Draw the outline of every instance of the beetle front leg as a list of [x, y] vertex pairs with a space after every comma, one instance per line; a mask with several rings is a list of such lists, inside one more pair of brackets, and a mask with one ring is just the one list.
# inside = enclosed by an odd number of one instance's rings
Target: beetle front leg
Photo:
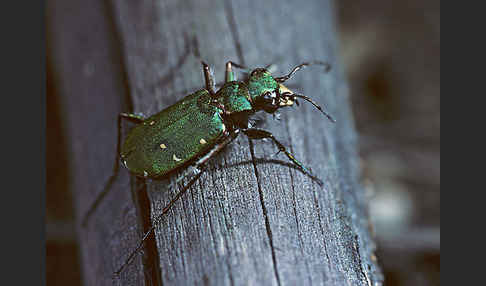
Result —
[[236, 79], [236, 77], [234, 73], [233, 68], [234, 67], [241, 69], [245, 72], [249, 73], [249, 69], [246, 67], [239, 64], [235, 63], [231, 61], [227, 61], [229, 62], [226, 62], [226, 67], [225, 82], [229, 82], [237, 80]]
[[279, 149], [279, 152], [284, 152], [287, 157], [291, 161], [296, 165], [306, 174], [316, 181], [321, 185], [323, 184], [322, 181], [315, 176], [311, 174], [311, 172], [299, 161], [289, 152], [287, 150], [284, 145], [277, 140], [272, 133], [269, 132], [261, 129], [251, 128], [250, 129], [246, 129], [242, 130], [250, 139], [265, 139], [267, 138], [272, 139]]
[[117, 141], [115, 161], [113, 167], [112, 174], [105, 185], [103, 189], [97, 196], [97, 197], [84, 216], [82, 220], [82, 226], [85, 227], [88, 221], [92, 214], [103, 199], [109, 191], [111, 186], [114, 182], [118, 174], [119, 168], [120, 153], [122, 121], [124, 119], [137, 124], [141, 123], [146, 119], [142, 114], [128, 113], [119, 113], [117, 120], [117, 124], [118, 128], [117, 131]]
[[206, 89], [207, 89], [212, 97], [215, 95], [215, 84], [214, 75], [212, 70], [208, 64], [203, 61], [201, 61], [201, 62], [203, 66], [203, 73], [204, 73]]
[[229, 60], [226, 64], [225, 82], [229, 82], [234, 81], [236, 80], [235, 75], [232, 68], [232, 62], [230, 61]]

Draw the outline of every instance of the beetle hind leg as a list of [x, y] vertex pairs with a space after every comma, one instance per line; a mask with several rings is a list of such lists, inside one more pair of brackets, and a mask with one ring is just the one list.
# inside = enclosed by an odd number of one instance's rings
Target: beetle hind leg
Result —
[[215, 81], [213, 71], [208, 64], [203, 61], [201, 61], [201, 62], [203, 66], [203, 73], [204, 73], [206, 89], [208, 90], [211, 96], [214, 96], [215, 94]]
[[176, 184], [180, 183], [185, 178], [192, 176], [197, 176], [202, 173], [204, 169], [207, 162], [216, 155], [226, 146], [234, 140], [238, 135], [240, 131], [236, 131], [231, 133], [220, 142], [213, 147], [204, 155], [198, 159], [195, 163], [190, 166], [181, 174], [176, 178], [175, 183]]
[[232, 67], [232, 62], [230, 61], [229, 60], [226, 64], [225, 82], [228, 82], [235, 81], [236, 77]]
[[82, 226], [86, 227], [89, 219], [103, 199], [107, 194], [118, 175], [119, 167], [119, 159], [121, 140], [122, 119], [138, 124], [144, 121], [145, 117], [141, 114], [129, 113], [121, 113], [118, 115], [117, 122], [118, 129], [117, 134], [117, 141], [115, 161], [113, 167], [112, 175], [110, 176], [108, 180], [105, 184], [103, 189], [97, 196], [94, 202], [93, 202], [84, 216], [82, 220]]
[[[231, 132], [229, 136], [225, 137], [221, 142], [217, 144], [208, 152], [203, 156], [196, 161], [192, 166], [187, 169], [179, 176], [175, 180], [176, 184], [186, 178], [193, 173], [194, 175], [189, 181], [175, 196], [164, 208], [161, 212], [153, 221], [151, 228], [146, 232], [136, 248], [130, 253], [127, 259], [124, 263], [118, 270], [113, 273], [115, 277], [119, 276], [123, 269], [128, 265], [135, 255], [143, 246], [144, 242], [155, 229], [162, 219], [163, 217], [179, 199], [200, 177], [207, 161], [215, 156], [220, 151], [237, 137], [239, 133], [238, 129], [237, 131]], [[175, 187], [172, 184], [171, 187]]]
[[267, 138], [272, 140], [279, 148], [279, 152], [283, 152], [288, 158], [291, 161], [303, 171], [307, 175], [310, 177], [320, 185], [322, 186], [323, 184], [321, 180], [315, 176], [299, 161], [286, 149], [284, 145], [277, 140], [272, 133], [261, 129], [253, 128], [242, 130], [248, 138], [253, 139], [265, 139]]
[[237, 81], [235, 74], [233, 70], [233, 67], [243, 70], [243, 72], [248, 73], [249, 73], [249, 69], [246, 67], [242, 65], [235, 63], [231, 61], [227, 61], [229, 62], [226, 62], [226, 67], [225, 82]]

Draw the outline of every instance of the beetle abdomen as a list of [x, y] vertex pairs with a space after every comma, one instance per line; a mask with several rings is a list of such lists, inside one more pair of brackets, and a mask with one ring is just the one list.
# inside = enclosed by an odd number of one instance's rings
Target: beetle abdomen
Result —
[[200, 90], [184, 98], [180, 101], [147, 119], [129, 132], [121, 150], [121, 157], [126, 167], [133, 173], [140, 176], [151, 177], [160, 177], [190, 161], [210, 148], [223, 136], [225, 127], [218, 108], [209, 104], [210, 96], [207, 90]]

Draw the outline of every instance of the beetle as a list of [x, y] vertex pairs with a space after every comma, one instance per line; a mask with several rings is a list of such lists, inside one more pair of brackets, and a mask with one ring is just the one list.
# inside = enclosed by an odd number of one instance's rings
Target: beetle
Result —
[[[257, 68], [252, 70], [231, 61], [226, 63], [225, 81], [219, 90], [215, 91], [215, 82], [211, 68], [202, 60], [205, 88], [190, 94], [171, 106], [149, 117], [133, 113], [121, 113], [118, 118], [119, 136], [117, 148], [121, 162], [133, 174], [139, 177], [155, 179], [165, 177], [173, 171], [191, 164], [175, 181], [177, 183], [187, 176], [195, 174], [189, 185], [199, 178], [205, 163], [242, 133], [251, 139], [270, 139], [277, 145], [279, 152], [283, 152], [300, 170], [322, 185], [322, 182], [316, 177], [299, 161], [269, 131], [252, 127], [250, 118], [260, 111], [273, 114], [282, 108], [298, 105], [297, 99], [302, 99], [310, 103], [334, 123], [336, 121], [310, 98], [293, 92], [283, 84], [302, 68], [311, 65], [323, 65], [328, 72], [331, 65], [321, 61], [305, 62], [293, 68], [289, 74], [275, 78], [267, 68]], [[162, 216], [189, 187], [184, 187], [164, 209], [148, 232], [144, 236], [138, 247], [131, 254], [125, 263], [115, 274], [119, 274], [141, 247], [144, 241], [153, 230]], [[121, 119], [126, 119], [138, 124], [130, 130], [120, 147]], [[237, 81], [232, 67], [246, 71], [249, 76], [243, 81]]]
[[315, 64], [328, 65], [322, 62], [316, 62], [304, 63], [297, 66], [287, 75], [282, 77], [273, 77], [266, 68], [258, 68], [253, 70], [246, 81], [236, 81], [233, 70], [233, 66], [243, 69], [247, 68], [230, 61], [226, 63], [226, 75], [225, 82], [219, 90], [215, 91], [214, 80], [210, 67], [202, 61], [206, 87], [187, 96], [178, 102], [156, 114], [147, 118], [137, 114], [119, 114], [123, 118], [127, 118], [139, 124], [128, 133], [120, 151], [120, 158], [124, 166], [134, 175], [146, 178], [160, 178], [198, 158], [190, 169], [176, 180], [178, 182], [189, 173], [198, 173], [203, 165], [219, 151], [236, 138], [242, 132], [251, 139], [271, 139], [286, 156], [306, 174], [315, 178], [306, 167], [293, 156], [270, 132], [252, 127], [249, 123], [251, 116], [260, 111], [272, 114], [281, 108], [291, 106], [296, 103], [296, 98], [301, 98], [311, 103], [333, 122], [333, 118], [318, 105], [308, 97], [292, 92], [282, 84], [304, 66]]

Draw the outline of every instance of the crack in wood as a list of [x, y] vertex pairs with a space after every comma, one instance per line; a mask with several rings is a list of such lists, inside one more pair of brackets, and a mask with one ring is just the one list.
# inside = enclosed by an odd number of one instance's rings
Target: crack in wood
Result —
[[[322, 236], [325, 237], [324, 233], [324, 229], [322, 224], [321, 213], [318, 200], [317, 197], [317, 195], [315, 191], [313, 191], [313, 197], [315, 206], [317, 210], [317, 214], [319, 225], [319, 227], [321, 231]], [[327, 249], [326, 241], [323, 241], [324, 252], [325, 252], [328, 263], [329, 272], [332, 273], [331, 265], [331, 260], [329, 256], [328, 247]]]
[[[143, 254], [143, 264], [145, 280], [148, 285], [161, 285], [161, 279], [160, 268], [158, 265], [159, 257], [154, 233], [152, 233], [145, 242]], [[142, 234], [148, 231], [152, 227], [150, 214], [151, 210], [147, 191], [148, 186], [146, 181], [135, 177], [135, 189], [132, 193], [133, 200], [136, 201], [137, 211], [140, 215], [141, 224], [143, 225]], [[137, 185], [143, 185], [140, 187]]]
[[[304, 256], [305, 255], [303, 247], [304, 243], [302, 239], [302, 234], [297, 213], [297, 204], [295, 190], [294, 179], [293, 174], [290, 167], [289, 167], [288, 172], [289, 170], [289, 175], [291, 182], [292, 195], [293, 209], [294, 216], [297, 229], [297, 233], [299, 240], [301, 251], [302, 256]], [[288, 136], [289, 148], [291, 153], [293, 153], [294, 152], [292, 146], [292, 140], [290, 135], [290, 131], [288, 119], [286, 120], [285, 121], [285, 125]], [[304, 260], [308, 272], [309, 270], [309, 266], [307, 260]], [[312, 281], [310, 277], [308, 277], [309, 279], [309, 285], [312, 285]]]
[[[272, 231], [270, 225], [267, 209], [266, 209], [263, 195], [263, 191], [261, 187], [261, 183], [260, 176], [257, 170], [256, 163], [254, 160], [253, 161], [255, 174], [257, 182], [259, 195], [262, 209], [265, 223], [265, 226], [270, 245], [275, 275], [278, 285], [281, 285], [279, 276], [277, 263], [275, 249], [273, 241]], [[252, 158], [255, 159], [254, 150], [254, 146], [252, 140], [248, 137], [250, 147], [250, 151]]]
[[151, 87], [152, 89], [159, 88], [163, 87], [172, 82], [174, 82], [174, 80], [178, 74], [177, 73], [187, 60], [193, 51], [195, 55], [200, 53], [198, 51], [197, 36], [193, 36], [192, 41], [187, 33], [183, 33], [184, 41], [184, 51], [182, 55], [178, 58], [175, 67], [169, 69], [169, 71], [166, 75], [162, 77]]
[[[234, 285], [234, 279], [232, 273], [233, 273], [231, 265], [228, 259], [231, 255], [231, 248], [227, 246], [229, 245], [228, 241], [228, 237], [224, 236], [223, 235], [225, 245], [226, 245], [227, 250], [230, 254], [226, 256], [225, 263], [227, 266], [229, 271], [228, 272], [228, 276], [230, 281], [230, 285]], [[232, 228], [232, 226], [227, 222], [229, 221], [225, 218], [228, 214], [225, 212], [225, 208], [223, 204], [222, 205], [222, 200], [218, 199], [217, 200], [218, 204], [223, 213], [223, 215], [225, 226], [228, 230]], [[225, 188], [225, 184], [222, 184], [223, 192], [225, 194], [227, 193], [227, 189]], [[227, 165], [226, 158], [223, 157], [224, 161], [225, 161], [224, 165], [226, 166]], [[230, 221], [234, 221], [233, 220], [230, 213], [229, 215]], [[230, 231], [229, 232], [233, 237], [233, 233]], [[213, 180], [214, 183], [217, 180]]]
[[[110, 28], [114, 35], [114, 40], [117, 44], [115, 45], [116, 57], [120, 60], [121, 66], [122, 81], [125, 92], [123, 93], [122, 104], [122, 108], [130, 112], [133, 112], [134, 106], [128, 72], [126, 60], [123, 54], [124, 54], [125, 46], [115, 18], [115, 8], [112, 1], [103, 1], [103, 5]], [[155, 234], [154, 232], [145, 244], [146, 256], [143, 267], [144, 269], [144, 275], [147, 285], [162, 285], [160, 266], [160, 261], [155, 240]], [[143, 181], [143, 189], [140, 193], [137, 192], [137, 188], [132, 192], [136, 198], [134, 198], [135, 206], [138, 206], [138, 211], [141, 215], [142, 226], [143, 232], [147, 231], [151, 226], [150, 209], [150, 201], [148, 197], [146, 181]]]
[[[121, 101], [122, 108], [132, 113], [133, 109], [133, 102], [130, 93], [130, 84], [128, 78], [128, 73], [126, 66], [125, 59], [123, 55], [123, 41], [121, 40], [121, 36], [117, 28], [113, 13], [113, 7], [106, 1], [102, 1], [105, 16], [109, 25], [108, 29], [112, 31], [115, 44], [112, 49], [114, 53], [114, 57], [120, 60], [121, 72], [121, 82], [124, 90]], [[119, 163], [118, 158], [119, 154], [115, 154], [114, 166], [112, 175], [104, 185], [104, 189], [100, 193], [96, 194], [96, 198], [85, 213], [82, 222], [82, 227], [86, 227], [90, 218], [109, 192], [118, 175], [119, 167]]]
[[[278, 271], [276, 255], [273, 240], [272, 232], [268, 216], [267, 209], [266, 209], [263, 195], [263, 191], [261, 185], [260, 177], [257, 169], [254, 151], [254, 147], [251, 139], [248, 138], [251, 156], [258, 187], [259, 196], [264, 218], [266, 232], [269, 240], [274, 271], [274, 274], [278, 285], [281, 285]], [[245, 62], [237, 29], [234, 16], [233, 11], [231, 4], [231, 0], [227, 0], [224, 5], [227, 18], [235, 46], [239, 62], [243, 65], [245, 65]]]
[[367, 284], [371, 286], [372, 284], [372, 283], [366, 272], [363, 268], [363, 264], [360, 252], [359, 242], [359, 238], [357, 234], [356, 236], [355, 234], [353, 244], [358, 257], [358, 261], [360, 269], [361, 274], [363, 275]]
[[242, 65], [245, 65], [244, 58], [238, 31], [235, 19], [233, 12], [233, 9], [231, 4], [231, 0], [228, 0], [224, 2], [224, 8], [226, 16], [231, 32], [235, 46], [238, 59]]
[[[276, 255], [273, 240], [272, 231], [271, 229], [267, 211], [265, 204], [263, 195], [263, 191], [261, 185], [260, 177], [257, 169], [254, 151], [254, 147], [251, 139], [248, 138], [251, 156], [258, 187], [259, 196], [264, 218], [266, 231], [269, 240], [271, 251], [272, 259], [273, 263], [274, 273], [277, 283], [277, 285], [281, 285], [277, 264]], [[239, 62], [244, 66], [245, 62], [235, 19], [233, 12], [233, 9], [231, 4], [231, 0], [224, 1], [224, 7], [226, 16], [231, 32], [235, 46]]]

